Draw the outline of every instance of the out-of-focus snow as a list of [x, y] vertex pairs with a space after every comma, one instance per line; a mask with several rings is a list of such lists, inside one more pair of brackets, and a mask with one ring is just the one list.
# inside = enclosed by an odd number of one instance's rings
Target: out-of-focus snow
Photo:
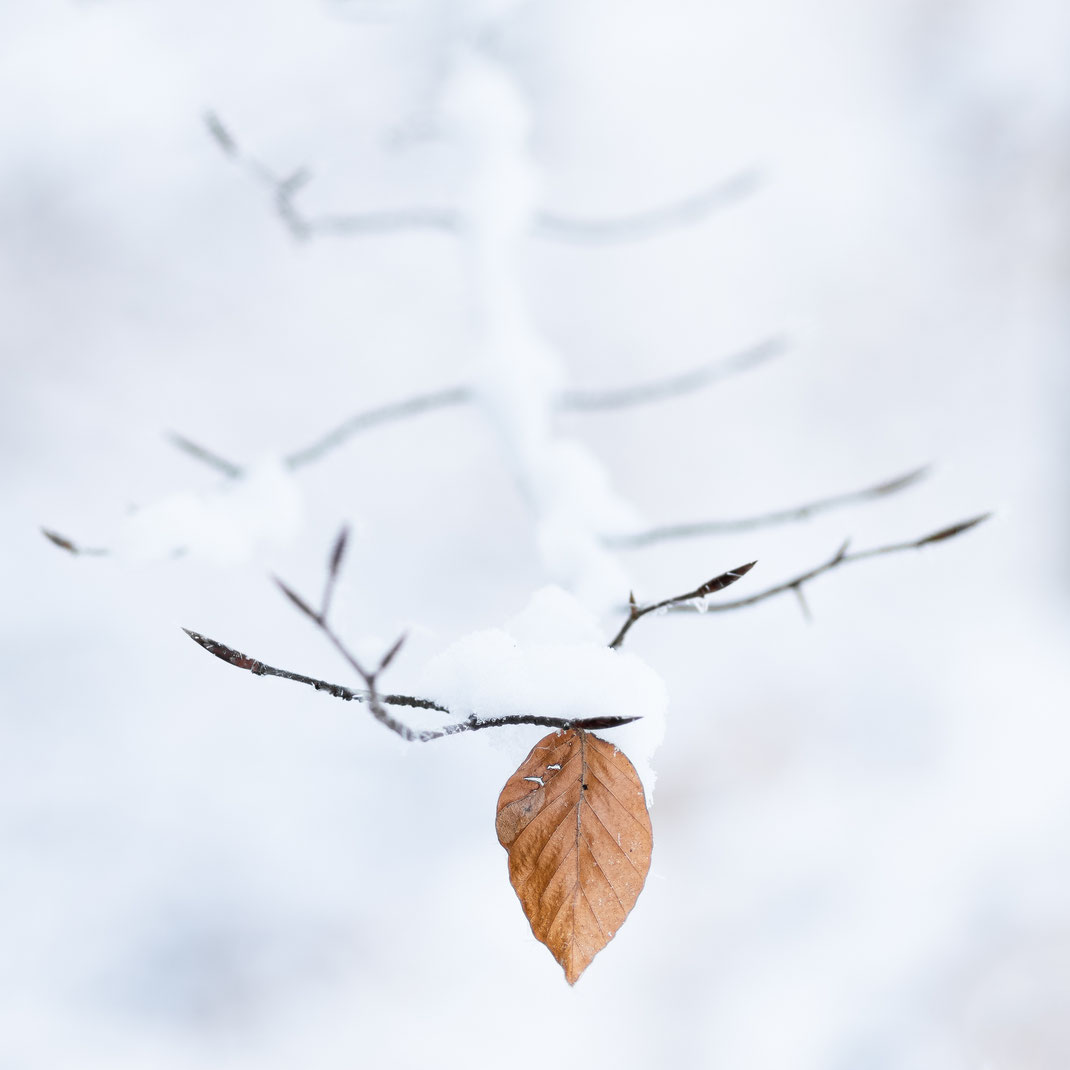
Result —
[[118, 526], [113, 546], [118, 556], [138, 561], [150, 561], [188, 555], [223, 566], [247, 562], [259, 548], [285, 546], [293, 540], [301, 527], [303, 508], [301, 489], [294, 478], [278, 461], [268, 460], [251, 465], [243, 474], [205, 492], [181, 491], [134, 510]]
[[598, 611], [620, 603], [631, 585], [620, 562], [602, 544], [600, 537], [639, 526], [637, 511], [613, 489], [606, 469], [591, 450], [578, 441], [561, 437], [554, 424], [554, 399], [565, 379], [561, 358], [539, 334], [530, 316], [520, 257], [535, 216], [542, 185], [529, 147], [530, 111], [515, 78], [504, 65], [465, 44], [456, 50], [442, 100], [443, 129], [461, 149], [465, 179], [461, 201], [463, 253], [468, 269], [473, 348], [472, 367], [476, 392], [501, 442], [502, 453], [532, 511], [536, 545], [548, 575]]
[[643, 781], [649, 803], [653, 799], [654, 776], [652, 756], [664, 737], [667, 691], [661, 677], [633, 652], [610, 649], [596, 619], [572, 594], [552, 585], [536, 592], [524, 610], [501, 627], [471, 633], [453, 642], [424, 667], [419, 688], [460, 715], [489, 717], [528, 714], [569, 719], [608, 716], [631, 716], [643, 719], [606, 733], [629, 757]]

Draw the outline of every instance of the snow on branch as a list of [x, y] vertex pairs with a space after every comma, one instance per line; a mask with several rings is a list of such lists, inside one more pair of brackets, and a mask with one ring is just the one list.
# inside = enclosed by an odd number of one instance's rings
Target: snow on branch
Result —
[[391, 664], [403, 645], [405, 636], [401, 636], [380, 659], [375, 669], [369, 669], [353, 654], [334, 630], [328, 619], [331, 602], [348, 541], [348, 530], [344, 528], [335, 541], [329, 560], [324, 592], [318, 610], [282, 581], [275, 578], [280, 590], [301, 613], [309, 618], [363, 681], [365, 689], [354, 689], [268, 664], [191, 629], [183, 629], [200, 647], [226, 663], [259, 676], [273, 676], [305, 684], [339, 699], [364, 703], [377, 721], [408, 742], [425, 742], [461, 733], [515, 725], [532, 725], [562, 729], [576, 728], [600, 730], [622, 726], [640, 719], [634, 716], [577, 718], [567, 718], [521, 714], [487, 718], [471, 715], [465, 719], [436, 729], [417, 730], [397, 719], [386, 707], [395, 706], [424, 709], [450, 714], [450, 707], [431, 699], [401, 694], [381, 694], [378, 687], [379, 677]]

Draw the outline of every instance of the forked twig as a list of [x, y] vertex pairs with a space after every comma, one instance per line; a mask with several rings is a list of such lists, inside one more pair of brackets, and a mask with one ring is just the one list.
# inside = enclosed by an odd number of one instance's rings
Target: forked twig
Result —
[[605, 545], [617, 549], [636, 549], [664, 541], [684, 538], [735, 533], [806, 519], [823, 512], [856, 504], [893, 494], [914, 485], [931, 474], [931, 466], [926, 465], [889, 480], [862, 489], [831, 496], [800, 505], [751, 517], [661, 526], [630, 534], [608, 536], [603, 539]]
[[534, 725], [561, 729], [578, 728], [602, 730], [634, 722], [638, 717], [600, 717], [573, 719], [523, 714], [492, 718], [472, 716], [439, 729], [415, 730], [394, 717], [385, 707], [389, 705], [432, 710], [449, 714], [450, 708], [433, 700], [414, 696], [394, 694], [380, 695], [377, 685], [380, 674], [387, 669], [401, 648], [406, 636], [400, 637], [380, 660], [375, 670], [367, 670], [346, 646], [328, 622], [328, 613], [348, 540], [348, 529], [343, 529], [336, 540], [329, 559], [325, 589], [319, 610], [314, 609], [299, 595], [279, 579], [276, 583], [291, 602], [314, 623], [364, 682], [366, 689], [356, 690], [267, 664], [190, 629], [183, 629], [200, 647], [229, 664], [260, 676], [273, 676], [305, 684], [340, 699], [365, 703], [377, 721], [408, 742], [425, 742], [461, 733], [515, 725]]
[[[209, 133], [227, 157], [259, 183], [270, 189], [277, 215], [294, 237], [302, 241], [318, 236], [384, 235], [413, 230], [428, 230], [454, 234], [461, 230], [462, 218], [458, 212], [440, 207], [307, 216], [296, 206], [296, 194], [311, 181], [311, 172], [303, 167], [288, 176], [282, 176], [256, 158], [241, 151], [236, 140], [215, 113], [208, 111], [203, 117]], [[669, 230], [695, 224], [708, 215], [751, 194], [760, 182], [756, 170], [745, 170], [720, 181], [688, 197], [648, 211], [604, 219], [574, 217], [543, 211], [536, 214], [531, 232], [543, 238], [590, 246], [641, 240]]]
[[215, 469], [228, 478], [239, 478], [243, 473], [243, 468], [177, 432], [169, 431], [166, 436], [173, 446], [197, 460]]

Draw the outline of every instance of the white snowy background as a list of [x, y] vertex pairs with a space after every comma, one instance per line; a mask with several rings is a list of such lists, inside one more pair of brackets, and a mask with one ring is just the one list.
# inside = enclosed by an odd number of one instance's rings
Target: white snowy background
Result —
[[[1061, 1070], [1070, 1064], [1070, 521], [1067, 453], [1070, 227], [1070, 9], [1056, 0], [821, 0], [494, 3], [7, 0], [0, 8], [0, 426], [3, 520], [0, 722], [0, 1068], [477, 1068], [537, 1060], [563, 1068], [689, 1066], [758, 1070]], [[355, 530], [335, 617], [360, 651], [377, 652], [409, 628], [389, 689], [439, 685], [461, 701], [630, 703], [656, 713], [669, 690], [654, 804], [655, 854], [649, 883], [627, 924], [573, 990], [528, 930], [492, 829], [497, 791], [542, 730], [531, 727], [407, 747], [358, 708], [279, 680], [251, 678], [209, 657], [179, 631], [190, 626], [274, 663], [352, 684], [343, 664], [268, 582], [273, 571], [314, 595], [331, 540], [343, 520]], [[628, 638], [634, 676], [591, 688], [582, 657], [592, 622], [552, 591], [508, 626], [548, 582], [572, 586], [612, 636], [617, 582], [657, 599], [757, 557], [740, 595], [818, 563], [850, 535], [859, 548], [918, 535], [993, 507], [996, 518], [958, 541], [833, 572], [808, 588], [813, 624], [788, 597], [736, 613], [643, 620]], [[310, 213], [448, 207], [466, 214], [465, 237], [433, 231], [295, 242], [273, 211], [269, 193], [225, 158], [202, 123], [210, 107], [248, 151], [283, 174], [306, 165], [315, 176], [298, 201]], [[901, 495], [798, 525], [605, 555], [599, 528], [748, 515], [868, 484], [931, 461], [933, 477]], [[670, 203], [750, 167], [763, 179], [752, 195], [690, 226], [612, 247], [577, 247], [526, 232], [532, 210], [606, 219]], [[615, 412], [546, 414], [553, 389], [621, 386], [681, 371], [778, 334], [790, 342], [781, 358], [680, 400]], [[484, 400], [369, 431], [290, 479], [273, 463], [354, 411], [462, 382], [479, 382]], [[238, 492], [165, 441], [171, 429], [256, 470]], [[42, 539], [40, 525], [124, 551], [118, 559], [71, 558]], [[502, 635], [544, 643], [510, 664]]]

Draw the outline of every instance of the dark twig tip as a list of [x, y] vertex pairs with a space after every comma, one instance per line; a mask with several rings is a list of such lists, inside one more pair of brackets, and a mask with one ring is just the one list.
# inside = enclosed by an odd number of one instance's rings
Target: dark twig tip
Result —
[[41, 533], [55, 545], [73, 554], [77, 555], [79, 551], [76, 545], [69, 539], [54, 531], [41, 527]]
[[744, 565], [739, 566], [712, 579], [700, 587], [692, 595], [684, 597], [703, 597], [724, 589], [739, 580], [753, 568], [757, 561], [753, 561]]
[[272, 577], [275, 583], [286, 597], [300, 610], [318, 624], [322, 623], [321, 615], [311, 608], [297, 593], [278, 577]]
[[926, 464], [900, 476], [878, 485], [873, 488], [873, 494], [878, 495], [889, 494], [905, 488], [928, 477], [933, 469], [933, 464]]
[[347, 548], [350, 533], [350, 529], [348, 525], [344, 525], [340, 531], [337, 537], [331, 553], [329, 564], [329, 574], [332, 580], [337, 576]]
[[952, 538], [988, 520], [993, 514], [988, 512], [962, 522], [957, 523], [920, 539], [915, 545], [919, 547]]

